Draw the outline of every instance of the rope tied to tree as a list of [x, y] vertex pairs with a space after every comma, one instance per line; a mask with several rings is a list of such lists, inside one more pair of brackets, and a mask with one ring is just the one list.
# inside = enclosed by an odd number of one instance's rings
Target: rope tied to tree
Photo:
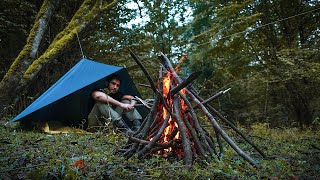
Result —
[[80, 50], [82, 55], [82, 58], [85, 58], [82, 48], [81, 43], [77, 32], [76, 34], [78, 43], [79, 43]]

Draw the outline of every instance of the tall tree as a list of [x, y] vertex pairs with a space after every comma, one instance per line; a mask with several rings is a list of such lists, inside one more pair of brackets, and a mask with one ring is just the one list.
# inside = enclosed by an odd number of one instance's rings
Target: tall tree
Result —
[[0, 2], [0, 56], [3, 58], [0, 62], [0, 78], [1, 80], [8, 69], [11, 63], [25, 44], [25, 40], [28, 35], [28, 33], [32, 27], [35, 15], [36, 15], [42, 3], [38, 3], [36, 0], [32, 1], [15, 1], [5, 0]]
[[3, 112], [10, 104], [14, 102], [25, 89], [27, 85], [31, 82], [46, 64], [56, 58], [69, 44], [76, 36], [76, 34], [84, 30], [88, 24], [95, 20], [101, 13], [110, 8], [118, 2], [114, 1], [110, 2], [105, 2], [101, 0], [84, 0], [81, 5], [65, 28], [58, 34], [57, 34], [52, 42], [46, 49], [44, 53], [38, 57], [36, 56], [40, 47], [44, 32], [45, 32], [50, 18], [54, 13], [55, 10], [59, 3], [59, 0], [45, 0], [36, 17], [33, 27], [30, 32], [26, 45], [12, 64], [10, 68], [0, 83], [0, 112]]
[[[254, 118], [272, 119], [272, 115], [268, 109], [274, 109], [280, 105], [286, 109], [282, 116], [289, 116], [296, 121], [303, 122], [308, 122], [312, 121], [312, 117], [308, 115], [308, 118], [295, 115], [299, 113], [297, 109], [303, 109], [311, 114], [310, 103], [312, 103], [300, 87], [305, 85], [303, 83], [288, 83], [296, 80], [290, 79], [283, 79], [282, 84], [291, 84], [289, 88], [284, 88], [280, 90], [287, 93], [280, 93], [279, 84], [275, 86], [271, 82], [279, 80], [282, 71], [275, 67], [280, 67], [281, 61], [279, 57], [293, 58], [292, 55], [283, 54], [283, 52], [291, 52], [299, 48], [309, 47], [311, 51], [305, 51], [311, 53], [309, 56], [302, 56], [306, 62], [313, 62], [310, 57], [315, 55], [313, 49], [317, 48], [319, 40], [319, 12], [315, 11], [320, 7], [314, 0], [297, 1], [280, 0], [272, 1], [225, 1], [217, 0], [204, 3], [193, 1], [194, 13], [194, 20], [192, 24], [194, 36], [193, 41], [192, 53], [193, 68], [200, 69], [207, 73], [203, 79], [210, 79], [201, 84], [205, 86], [203, 89], [209, 89], [232, 85], [233, 91], [231, 91], [234, 100], [226, 100], [224, 104], [231, 106], [233, 110], [238, 108], [239, 112], [245, 114], [256, 112]], [[295, 107], [289, 105], [293, 101], [284, 101], [285, 97], [277, 98], [275, 97], [286, 94], [297, 98], [301, 97], [303, 98], [294, 102], [300, 102], [309, 103], [309, 105], [305, 105], [297, 103]], [[295, 74], [291, 71], [286, 72], [289, 73]], [[292, 91], [293, 88], [299, 91]], [[295, 63], [294, 59], [290, 59]]]

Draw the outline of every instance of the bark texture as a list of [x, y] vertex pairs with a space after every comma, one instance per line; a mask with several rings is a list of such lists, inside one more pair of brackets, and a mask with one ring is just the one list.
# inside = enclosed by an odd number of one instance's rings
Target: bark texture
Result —
[[50, 19], [59, 3], [59, 0], [46, 0], [43, 4], [37, 16], [33, 26], [29, 34], [26, 45], [24, 47], [12, 64], [0, 83], [0, 114], [12, 103], [13, 103], [15, 98], [17, 98], [18, 91], [17, 84], [19, 84], [25, 72], [35, 59], [35, 57], [39, 49], [41, 41], [48, 26]]

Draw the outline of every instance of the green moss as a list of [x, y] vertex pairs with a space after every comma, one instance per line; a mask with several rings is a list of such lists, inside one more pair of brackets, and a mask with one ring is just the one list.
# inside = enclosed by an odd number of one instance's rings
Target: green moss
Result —
[[85, 0], [81, 6], [79, 8], [64, 30], [56, 36], [53, 42], [54, 43], [64, 37], [65, 35], [70, 33], [75, 27], [79, 26], [80, 22], [80, 21], [88, 12], [93, 5], [94, 3], [94, 1], [90, 0]]
[[27, 43], [12, 64], [9, 69], [4, 78], [6, 80], [14, 74], [18, 72], [19, 73], [22, 68], [22, 60], [28, 58], [30, 55], [32, 47], [33, 41], [36, 35], [36, 33], [39, 27], [39, 21], [42, 16], [43, 18], [43, 14], [44, 14], [46, 9], [47, 9], [48, 4], [48, 0], [46, 0], [43, 4], [39, 11], [37, 15], [33, 26], [31, 30], [27, 39]]
[[70, 42], [74, 39], [75, 33], [78, 31], [79, 27], [76, 27], [73, 31], [68, 34], [65, 34], [60, 40], [55, 42], [51, 44], [47, 51], [32, 63], [27, 70], [22, 78], [29, 79], [32, 74], [38, 71], [40, 67], [48, 62], [48, 60], [53, 59], [51, 58], [55, 56], [60, 53], [59, 52], [63, 51], [63, 50], [68, 44]]
[[47, 170], [43, 168], [40, 168], [36, 169], [30, 172], [27, 176], [28, 179], [40, 180], [44, 178], [47, 173], [46, 170], [47, 172]]
[[[49, 47], [46, 52], [37, 59], [32, 63], [24, 74], [23, 77], [24, 79], [28, 79], [35, 73], [45, 64], [51, 59], [58, 54], [73, 40], [76, 35], [81, 29], [81, 27], [82, 23], [87, 23], [93, 20], [99, 12], [99, 8], [97, 8], [97, 4], [94, 5], [92, 0], [86, 0], [80, 7], [66, 28], [60, 33], [56, 36], [54, 40]], [[81, 24], [79, 19], [83, 19], [83, 20]]]
[[[85, 0], [73, 17], [66, 28], [62, 32], [57, 35], [53, 41], [44, 54], [43, 54], [30, 65], [22, 77], [26, 80], [30, 78], [34, 74], [38, 72], [41, 68], [46, 63], [64, 49], [75, 37], [78, 32], [82, 30], [82, 26], [84, 26], [93, 20], [101, 11], [98, 2], [91, 0]], [[13, 64], [8, 73], [8, 78], [15, 72], [17, 72], [19, 67], [21, 67], [21, 59], [23, 59], [30, 54], [32, 46], [32, 40], [34, 39], [36, 31], [39, 25], [39, 18], [43, 15], [45, 8], [48, 4], [46, 0], [37, 16], [35, 24], [31, 32], [27, 41], [27, 44], [16, 60]], [[115, 2], [111, 3], [115, 5]], [[111, 7], [110, 5], [106, 7]]]

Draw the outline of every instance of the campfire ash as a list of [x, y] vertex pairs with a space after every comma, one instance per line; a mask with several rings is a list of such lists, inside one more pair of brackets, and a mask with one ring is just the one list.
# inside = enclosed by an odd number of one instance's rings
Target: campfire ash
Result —
[[[129, 158], [136, 154], [140, 158], [144, 157], [151, 154], [159, 154], [165, 157], [172, 155], [178, 157], [183, 157], [186, 165], [191, 165], [195, 158], [200, 158], [210, 162], [212, 157], [221, 157], [223, 153], [222, 138], [243, 158], [256, 168], [257, 165], [252, 158], [241, 149], [228, 135], [217, 122], [215, 116], [229, 126], [264, 157], [266, 155], [229, 121], [208, 103], [230, 90], [221, 91], [210, 98], [206, 100], [200, 97], [196, 91], [190, 84], [197, 78], [200, 73], [198, 72], [191, 74], [187, 79], [182, 80], [177, 73], [179, 65], [174, 69], [169, 60], [163, 53], [159, 53], [158, 57], [162, 65], [160, 69], [159, 78], [155, 83], [138, 58], [132, 51], [131, 56], [139, 66], [146, 76], [155, 95], [155, 99], [148, 115], [144, 120], [139, 130], [134, 135], [129, 136], [127, 144], [123, 148], [118, 150], [124, 156]], [[196, 113], [198, 108], [211, 123], [215, 138], [206, 131], [199, 122]]]

